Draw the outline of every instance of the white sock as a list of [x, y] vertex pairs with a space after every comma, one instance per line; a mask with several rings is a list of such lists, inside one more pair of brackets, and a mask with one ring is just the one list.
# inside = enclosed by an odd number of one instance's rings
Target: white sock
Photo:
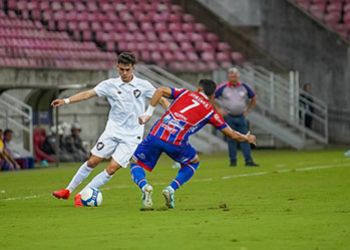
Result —
[[86, 187], [83, 190], [87, 188], [94, 188], [98, 189], [101, 186], [107, 183], [112, 177], [112, 175], [109, 175], [106, 170], [103, 170], [102, 172], [97, 175], [92, 179], [90, 183], [88, 183]]
[[172, 193], [176, 192], [175, 191], [170, 185], [165, 189], [167, 189]]
[[67, 189], [71, 192], [73, 192], [77, 187], [77, 186], [81, 184], [81, 182], [85, 180], [89, 175], [92, 172], [93, 168], [90, 168], [87, 164], [87, 162], [86, 162], [82, 164], [82, 165], [78, 170], [67, 187], [66, 189]]

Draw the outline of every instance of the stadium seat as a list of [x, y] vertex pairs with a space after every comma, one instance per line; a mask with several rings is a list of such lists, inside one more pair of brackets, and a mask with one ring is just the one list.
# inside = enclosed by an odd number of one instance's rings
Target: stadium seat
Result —
[[[106, 51], [100, 53], [113, 56], [123, 50], [131, 50], [138, 54], [142, 62], [158, 62], [162, 65], [169, 66], [175, 60], [179, 62], [190, 61], [189, 70], [211, 70], [219, 65], [194, 63], [204, 57], [226, 59], [219, 64], [228, 66], [227, 57], [233, 62], [231, 46], [222, 42], [215, 33], [208, 32], [204, 24], [197, 21], [192, 15], [185, 12], [181, 6], [174, 4], [168, 0], [143, 1], [123, 0], [104, 0], [98, 1], [68, 0], [51, 1], [37, 0], [23, 1], [8, 0], [6, 4], [9, 11], [6, 15], [7, 17], [25, 21], [27, 25], [42, 26], [29, 29], [41, 30], [40, 37], [32, 34], [28, 36], [25, 32], [24, 23], [21, 23], [21, 38], [27, 38], [27, 40], [15, 40], [18, 48], [13, 55], [21, 57], [24, 48], [34, 49], [34, 56], [39, 56], [48, 62], [41, 63], [27, 60], [20, 61], [16, 59], [12, 64], [30, 64], [37, 63], [41, 65], [52, 65], [52, 67], [78, 67], [81, 58], [92, 58], [90, 52]], [[91, 67], [96, 68], [98, 64], [91, 64], [90, 59], [81, 64], [83, 68]], [[100, 65], [108, 65], [112, 63], [107, 61], [115, 57], [101, 56], [105, 60]], [[312, 5], [320, 6], [326, 2], [309, 0]], [[183, 65], [172, 64], [171, 68], [186, 69]], [[326, 17], [329, 22], [336, 20], [335, 14]], [[53, 58], [60, 54], [64, 57], [64, 61]], [[35, 50], [50, 50], [50, 53], [40, 53]], [[67, 43], [60, 42], [60, 33]], [[14, 46], [7, 38], [6, 43]], [[53, 32], [59, 36], [53, 37]], [[88, 49], [86, 45], [94, 47]], [[328, 7], [333, 10], [337, 7]], [[91, 43], [82, 45], [83, 42]]]

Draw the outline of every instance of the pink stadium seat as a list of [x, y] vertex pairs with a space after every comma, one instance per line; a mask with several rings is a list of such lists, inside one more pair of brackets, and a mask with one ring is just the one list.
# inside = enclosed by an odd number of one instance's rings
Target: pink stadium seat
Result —
[[244, 57], [241, 53], [237, 52], [232, 52], [231, 55], [232, 60], [238, 64], [242, 63], [244, 61]]
[[200, 23], [195, 23], [194, 26], [194, 30], [197, 32], [201, 33], [206, 31], [206, 29], [205, 25], [204, 25]]
[[168, 42], [173, 40], [173, 38], [170, 34], [170, 33], [167, 32], [163, 32], [159, 34], [159, 39], [164, 42]]
[[173, 32], [173, 36], [175, 41], [180, 42], [189, 41], [189, 38], [185, 33], [181, 32]]
[[230, 45], [224, 42], [219, 42], [217, 46], [218, 50], [221, 51], [230, 51], [231, 49]]
[[345, 13], [350, 12], [350, 2], [348, 3], [346, 3], [344, 7], [344, 11]]
[[179, 62], [183, 61], [186, 61], [187, 59], [185, 54], [180, 51], [175, 51], [174, 53], [174, 57], [176, 61], [181, 61]]
[[[44, 66], [67, 68], [93, 68], [104, 67], [116, 58], [107, 56], [123, 50], [135, 51], [143, 62], [155, 62], [162, 66], [167, 66], [185, 71], [205, 71], [215, 69], [219, 66], [227, 66], [234, 60], [243, 60], [243, 56], [238, 53], [233, 59], [231, 47], [226, 43], [221, 42], [217, 35], [208, 31], [202, 23], [197, 22], [193, 16], [184, 12], [182, 8], [168, 0], [143, 1], [139, 0], [102, 0], [98, 1], [64, 0], [51, 1], [35, 0], [8, 0], [7, 5], [10, 9], [8, 16], [17, 20], [10, 26], [24, 28], [19, 32], [15, 29], [8, 31], [0, 32], [0, 37], [17, 37], [16, 40], [7, 40], [3, 42], [8, 46], [16, 49], [11, 52], [16, 59], [6, 61], [14, 64]], [[336, 17], [336, 12], [339, 8], [339, 2], [335, 1], [328, 5], [324, 21], [328, 23], [335, 23], [342, 19]], [[297, 0], [297, 4], [311, 3], [317, 16], [322, 16], [315, 10], [325, 10], [327, 1], [313, 0]], [[221, 60], [219, 65], [213, 61], [195, 63], [204, 58], [208, 60]], [[98, 52], [96, 44], [103, 50], [109, 53]], [[18, 16], [26, 21], [17, 24]], [[29, 54], [31, 58], [42, 58], [30, 61], [26, 58]], [[48, 35], [45, 29], [62, 32], [52, 32]], [[94, 58], [99, 58], [98, 62], [89, 62]], [[29, 19], [38, 20], [37, 25]], [[75, 43], [73, 39], [80, 41]]]
[[332, 26], [337, 23], [339, 22], [341, 15], [342, 14], [338, 13], [332, 12], [334, 13], [327, 13], [324, 17], [324, 21], [331, 26]]
[[194, 22], [195, 20], [193, 16], [189, 14], [184, 14], [183, 16], [183, 20], [188, 23]]
[[315, 9], [313, 10], [310, 9], [310, 11], [312, 14], [314, 16], [319, 19], [323, 19], [324, 15], [324, 10]]
[[149, 31], [153, 31], [154, 29], [154, 28], [151, 22], [142, 22], [141, 25], [141, 30], [146, 31], [146, 32]]
[[209, 33], [205, 33], [206, 40], [209, 42], [214, 42], [214, 43], [219, 41], [219, 38], [216, 34], [208, 32]]
[[180, 49], [180, 48], [176, 42], [172, 41], [171, 42], [167, 42], [166, 45], [169, 50], [174, 51]]
[[205, 61], [211, 61], [215, 60], [215, 53], [211, 52], [203, 52], [201, 55], [201, 59]]
[[334, 2], [330, 3], [327, 7], [327, 11], [330, 12], [339, 12], [337, 13], [341, 12], [342, 8], [343, 7], [342, 2]]
[[211, 51], [209, 52], [213, 51], [214, 51], [214, 47], [209, 43], [205, 42], [199, 42], [195, 43], [195, 46], [196, 50], [201, 51], [208, 51], [206, 52]]
[[172, 32], [180, 32], [182, 29], [181, 23], [174, 22], [174, 24], [172, 21], [170, 24], [169, 22], [168, 30]]
[[170, 62], [174, 60], [174, 56], [172, 52], [168, 51], [166, 51], [163, 53], [163, 57], [165, 61]]
[[155, 23], [154, 29], [158, 32], [164, 32], [168, 30], [167, 25], [165, 22], [158, 22], [160, 23]]
[[180, 45], [181, 50], [185, 52], [194, 51], [194, 49], [191, 43], [189, 42], [181, 42]]
[[187, 53], [188, 60], [192, 62], [195, 62], [199, 60], [199, 58], [197, 54], [193, 51], [191, 51]]
[[310, 12], [317, 12], [321, 11], [324, 12], [326, 7], [326, 3], [324, 2], [325, 3], [321, 2], [323, 3], [316, 3], [312, 4], [309, 8]]
[[350, 12], [349, 12], [345, 13], [345, 14], [343, 18], [344, 22], [346, 23], [350, 23]]
[[182, 26], [182, 31], [190, 33], [194, 31], [194, 25], [191, 23], [183, 23]]
[[219, 62], [226, 61], [230, 61], [231, 57], [230, 59], [230, 54], [227, 52], [220, 52], [216, 54], [216, 58]]
[[188, 34], [190, 41], [195, 42], [203, 42], [204, 40], [204, 38], [201, 34], [192, 32], [190, 33], [188, 33]]

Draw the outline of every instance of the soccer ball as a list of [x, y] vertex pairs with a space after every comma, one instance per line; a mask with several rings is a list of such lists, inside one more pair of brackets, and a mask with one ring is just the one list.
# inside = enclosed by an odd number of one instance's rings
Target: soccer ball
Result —
[[84, 190], [83, 191], [81, 194], [81, 200], [84, 206], [94, 207], [101, 206], [102, 202], [102, 192], [95, 188], [88, 188]]

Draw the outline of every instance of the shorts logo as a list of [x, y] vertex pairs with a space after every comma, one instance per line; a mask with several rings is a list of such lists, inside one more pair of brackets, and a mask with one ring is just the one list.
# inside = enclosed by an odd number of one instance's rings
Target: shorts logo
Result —
[[98, 142], [96, 146], [97, 150], [99, 150], [99, 151], [103, 149], [104, 147], [104, 143], [102, 142]]
[[137, 155], [140, 159], [145, 160], [146, 158], [145, 154], [144, 153], [140, 153], [142, 154]]
[[141, 95], [141, 91], [138, 89], [137, 89], [133, 91], [134, 96], [137, 98]]

